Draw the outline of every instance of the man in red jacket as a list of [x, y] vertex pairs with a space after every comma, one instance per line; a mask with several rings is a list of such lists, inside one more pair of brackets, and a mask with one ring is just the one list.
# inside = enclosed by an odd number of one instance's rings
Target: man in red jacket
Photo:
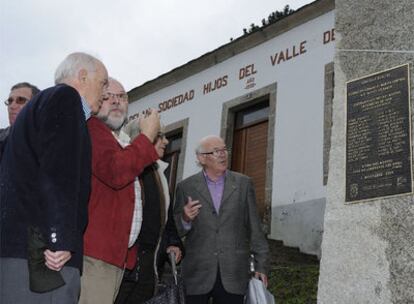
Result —
[[102, 107], [96, 117], [92, 117], [88, 122], [88, 126], [92, 143], [92, 186], [89, 204], [89, 221], [84, 237], [84, 271], [81, 281], [81, 289], [80, 304], [93, 303], [100, 304], [113, 303], [117, 294], [122, 279], [123, 269], [127, 267], [133, 267], [137, 253], [127, 256], [128, 247], [132, 246], [139, 232], [140, 224], [140, 190], [139, 183], [137, 178], [146, 167], [159, 159], [153, 143], [161, 126], [158, 112], [153, 109], [147, 117], [142, 117], [139, 121], [140, 135], [129, 144], [129, 137], [120, 130], [126, 120], [128, 105], [128, 97], [122, 85], [114, 79], [110, 78], [108, 87], [104, 95]]

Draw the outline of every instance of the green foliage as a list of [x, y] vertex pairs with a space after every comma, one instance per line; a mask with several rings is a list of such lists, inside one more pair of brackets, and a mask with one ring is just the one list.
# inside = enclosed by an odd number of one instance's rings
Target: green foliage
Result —
[[[265, 26], [274, 23], [295, 12], [295, 10], [291, 9], [289, 5], [286, 5], [282, 11], [278, 11], [272, 12], [268, 17], [266, 21], [266, 19], [262, 19], [262, 26]], [[256, 31], [260, 29], [261, 27], [252, 23], [249, 29], [244, 28], [243, 31], [243, 35], [246, 35]]]
[[[272, 13], [269, 15], [267, 24], [273, 23], [293, 13], [295, 11], [288, 6], [290, 5], [286, 5], [283, 10], [284, 11], [276, 11]], [[263, 19], [262, 22], [263, 24]], [[263, 25], [265, 25], [264, 23]]]
[[275, 297], [276, 303], [291, 304], [310, 304], [317, 303], [317, 291], [319, 272], [319, 265], [299, 265], [287, 265], [283, 266], [273, 265], [269, 279], [269, 289]]

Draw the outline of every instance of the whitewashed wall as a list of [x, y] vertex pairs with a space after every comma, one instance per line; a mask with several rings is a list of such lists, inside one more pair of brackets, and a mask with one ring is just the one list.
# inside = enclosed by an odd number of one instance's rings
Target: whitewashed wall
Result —
[[[323, 44], [323, 33], [334, 28], [334, 10], [319, 17], [301, 25], [270, 40], [188, 78], [130, 104], [130, 115], [140, 112], [150, 107], [158, 108], [159, 103], [194, 89], [195, 95], [193, 99], [161, 113], [163, 123], [167, 125], [189, 117], [187, 149], [184, 162], [184, 178], [197, 172], [199, 168], [195, 165], [194, 149], [199, 139], [208, 134], [220, 134], [222, 105], [223, 103], [273, 83], [277, 83], [277, 91], [272, 203], [272, 224], [271, 237], [277, 239], [285, 239], [290, 232], [281, 230], [291, 229], [277, 223], [280, 218], [277, 207], [324, 199], [327, 191], [323, 185], [323, 133], [324, 111], [324, 69], [326, 64], [333, 61], [334, 51], [334, 42]], [[289, 60], [273, 65], [271, 57], [283, 50], [288, 49], [291, 55], [293, 45], [297, 53], [302, 41], [306, 41], [305, 46], [306, 52]], [[239, 69], [254, 63], [255, 75], [255, 87], [245, 90], [246, 79], [239, 80]], [[227, 85], [203, 96], [203, 85], [228, 74]], [[315, 214], [322, 221], [323, 214]], [[302, 241], [293, 239], [291, 243], [298, 243]], [[299, 244], [290, 244], [295, 246], [304, 247]]]

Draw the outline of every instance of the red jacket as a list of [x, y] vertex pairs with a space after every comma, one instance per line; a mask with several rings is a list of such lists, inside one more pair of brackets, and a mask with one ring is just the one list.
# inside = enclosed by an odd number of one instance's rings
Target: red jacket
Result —
[[146, 166], [156, 161], [158, 157], [153, 145], [145, 135], [139, 135], [129, 146], [122, 148], [114, 137], [110, 129], [103, 122], [93, 117], [88, 120], [88, 124], [92, 145], [92, 172], [91, 193], [89, 203], [89, 221], [84, 237], [84, 255], [98, 259], [121, 268], [127, 263], [127, 268], [132, 268], [136, 260], [136, 252], [128, 253], [128, 244], [134, 207], [135, 202], [134, 181], [141, 173]]

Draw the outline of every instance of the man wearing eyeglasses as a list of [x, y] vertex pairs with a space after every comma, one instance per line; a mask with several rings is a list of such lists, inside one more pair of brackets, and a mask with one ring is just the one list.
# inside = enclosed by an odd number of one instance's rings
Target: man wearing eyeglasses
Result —
[[115, 301], [122, 279], [124, 267], [131, 268], [135, 265], [136, 255], [136, 249], [128, 256], [128, 248], [132, 246], [137, 238], [142, 220], [141, 191], [138, 177], [143, 171], [145, 167], [156, 161], [159, 157], [153, 145], [155, 139], [160, 128], [159, 113], [153, 109], [149, 115], [140, 119], [138, 123], [142, 133], [131, 141], [128, 135], [121, 130], [127, 118], [128, 102], [128, 97], [121, 83], [110, 77], [108, 87], [104, 93], [102, 106], [97, 115], [88, 121], [88, 127], [92, 143], [92, 184], [89, 202], [89, 221], [84, 237], [84, 271], [81, 281], [81, 287], [80, 304], [111, 304]]
[[186, 304], [207, 304], [210, 298], [213, 298], [213, 303], [242, 304], [247, 288], [249, 277], [249, 258], [252, 253], [255, 257], [255, 276], [259, 278], [267, 285], [268, 245], [263, 232], [257, 210], [254, 187], [250, 178], [244, 175], [228, 170], [228, 150], [223, 140], [216, 136], [207, 136], [201, 140], [196, 150], [196, 157], [202, 168], [201, 172], [187, 178], [177, 185], [174, 212], [178, 232], [181, 237], [186, 237], [185, 242], [186, 255], [182, 264], [183, 277], [187, 293]]
[[0, 142], [2, 146], [9, 133], [11, 127], [14, 123], [18, 114], [21, 110], [33, 96], [41, 91], [35, 86], [27, 82], [23, 82], [14, 85], [11, 89], [8, 99], [4, 102], [7, 107], [8, 113], [9, 123], [9, 127], [0, 130]]

